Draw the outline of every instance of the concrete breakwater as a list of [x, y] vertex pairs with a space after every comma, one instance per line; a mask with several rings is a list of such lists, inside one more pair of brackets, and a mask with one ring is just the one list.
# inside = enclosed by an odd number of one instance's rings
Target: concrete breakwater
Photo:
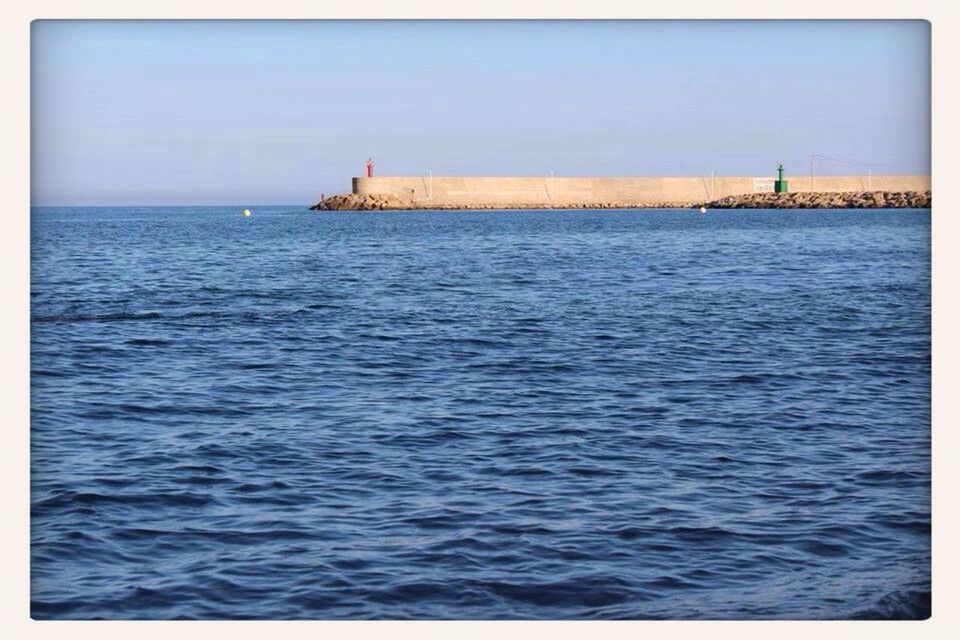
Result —
[[[596, 208], [662, 206], [686, 206], [718, 200], [728, 196], [759, 193], [774, 193], [774, 176], [707, 176], [697, 177], [456, 177], [420, 176], [356, 177], [352, 179], [352, 194], [360, 196], [390, 196], [410, 208], [523, 208], [527, 207], [560, 208]], [[930, 177], [925, 175], [851, 176], [788, 176], [789, 193], [832, 193], [878, 191], [891, 192], [930, 191]]]
[[706, 208], [750, 208], [773, 209], [811, 208], [931, 208], [931, 191], [920, 192], [914, 191], [899, 192], [879, 191], [855, 191], [853, 192], [825, 193], [757, 193], [728, 196], [705, 204]]

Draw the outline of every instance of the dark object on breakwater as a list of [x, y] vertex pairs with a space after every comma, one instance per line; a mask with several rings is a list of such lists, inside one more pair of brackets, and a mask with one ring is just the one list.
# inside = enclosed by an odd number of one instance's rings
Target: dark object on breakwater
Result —
[[788, 193], [788, 182], [783, 178], [784, 169], [782, 164], [778, 164], [778, 177], [774, 184], [774, 193]]
[[931, 192], [908, 191], [904, 192], [870, 191], [832, 193], [814, 192], [775, 193], [751, 193], [730, 196], [706, 203], [702, 206], [718, 209], [745, 208], [780, 209], [805, 208], [931, 208]]

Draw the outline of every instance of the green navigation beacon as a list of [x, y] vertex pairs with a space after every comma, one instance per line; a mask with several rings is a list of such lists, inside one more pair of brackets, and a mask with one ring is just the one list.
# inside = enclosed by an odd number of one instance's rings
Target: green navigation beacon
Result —
[[779, 163], [778, 168], [778, 179], [775, 181], [774, 186], [775, 193], [786, 193], [788, 190], [788, 183], [784, 180], [783, 175], [783, 165]]

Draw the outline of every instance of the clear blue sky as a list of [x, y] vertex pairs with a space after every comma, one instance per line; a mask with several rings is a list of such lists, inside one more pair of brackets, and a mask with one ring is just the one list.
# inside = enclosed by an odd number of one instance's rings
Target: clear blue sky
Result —
[[321, 193], [346, 192], [368, 156], [375, 158], [377, 174], [492, 175], [710, 175], [773, 175], [777, 162], [784, 162], [788, 176], [808, 175], [810, 154], [818, 154], [817, 174], [929, 173], [930, 27], [920, 21], [36, 21], [32, 29], [32, 184], [34, 205], [313, 203]]

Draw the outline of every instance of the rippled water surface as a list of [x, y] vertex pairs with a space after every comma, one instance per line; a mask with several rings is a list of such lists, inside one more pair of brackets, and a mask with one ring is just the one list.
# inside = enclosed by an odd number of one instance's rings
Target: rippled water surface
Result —
[[930, 211], [562, 211], [315, 213], [292, 207], [258, 208], [248, 220], [229, 208], [34, 209], [32, 221], [32, 614], [34, 618], [468, 618], [923, 618], [930, 607]]

